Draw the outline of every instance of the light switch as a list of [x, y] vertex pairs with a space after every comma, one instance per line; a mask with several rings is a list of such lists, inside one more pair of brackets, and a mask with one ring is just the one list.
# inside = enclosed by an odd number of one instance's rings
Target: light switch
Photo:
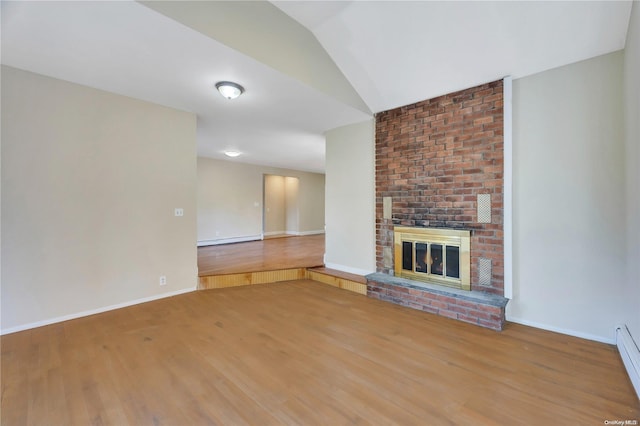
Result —
[[181, 208], [175, 208], [175, 212], [174, 213], [176, 217], [180, 217], [184, 216], [184, 210]]

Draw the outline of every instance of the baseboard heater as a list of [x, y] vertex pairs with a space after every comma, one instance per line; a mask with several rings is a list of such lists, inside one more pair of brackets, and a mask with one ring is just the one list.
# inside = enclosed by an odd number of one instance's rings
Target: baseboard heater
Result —
[[628, 329], [625, 325], [616, 326], [616, 344], [631, 381], [638, 397], [640, 400], [640, 351], [633, 339]]

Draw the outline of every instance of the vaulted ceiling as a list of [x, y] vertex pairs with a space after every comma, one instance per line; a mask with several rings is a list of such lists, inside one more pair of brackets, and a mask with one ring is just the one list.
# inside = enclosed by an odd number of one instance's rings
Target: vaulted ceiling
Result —
[[[354, 1], [267, 1], [67, 2], [2, 2], [2, 64], [195, 113], [198, 118], [198, 154], [221, 159], [226, 148], [240, 151], [244, 154], [233, 161], [320, 172], [324, 170], [324, 131], [370, 118], [374, 113], [512, 75], [515, 79], [624, 48], [632, 2], [628, 1], [518, 2]], [[247, 90], [239, 99], [228, 101], [215, 92], [214, 85], [219, 80], [231, 80], [242, 84]]]

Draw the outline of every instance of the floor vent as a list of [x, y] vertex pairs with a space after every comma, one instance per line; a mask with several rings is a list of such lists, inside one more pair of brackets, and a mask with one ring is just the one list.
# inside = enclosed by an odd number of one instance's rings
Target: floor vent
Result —
[[619, 352], [638, 397], [640, 400], [640, 352], [627, 327], [623, 325], [616, 327], [616, 342]]

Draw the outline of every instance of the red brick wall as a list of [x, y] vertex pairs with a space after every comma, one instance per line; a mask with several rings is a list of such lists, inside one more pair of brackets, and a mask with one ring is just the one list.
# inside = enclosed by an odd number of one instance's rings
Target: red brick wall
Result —
[[377, 299], [393, 303], [410, 308], [419, 310], [499, 331], [503, 329], [505, 318], [505, 307], [468, 301], [451, 296], [433, 294], [426, 291], [378, 282], [374, 280], [367, 281], [367, 296]]
[[[469, 89], [376, 114], [376, 258], [378, 272], [391, 273], [393, 266], [389, 261], [389, 250], [393, 250], [393, 225], [467, 229], [471, 230], [471, 289], [503, 295], [503, 84], [501, 80]], [[491, 193], [492, 224], [477, 223], [477, 194]], [[491, 283], [487, 286], [480, 286], [478, 278], [478, 258], [491, 259], [492, 270]], [[383, 219], [383, 197], [392, 197], [392, 219]]]

